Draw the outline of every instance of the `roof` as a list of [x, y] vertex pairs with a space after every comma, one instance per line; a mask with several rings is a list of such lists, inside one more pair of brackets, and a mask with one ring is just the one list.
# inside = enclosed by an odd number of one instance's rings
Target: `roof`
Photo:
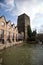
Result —
[[11, 23], [10, 19], [9, 21], [6, 22], [7, 25], [9, 22]]
[[7, 25], [9, 22], [6, 22]]
[[1, 16], [0, 18], [3, 18], [1, 17], [5, 18], [5, 16]]
[[15, 24], [10, 25], [13, 26]]
[[25, 16], [30, 17], [26, 14], [24, 13], [20, 15], [17, 17], [21, 16]]

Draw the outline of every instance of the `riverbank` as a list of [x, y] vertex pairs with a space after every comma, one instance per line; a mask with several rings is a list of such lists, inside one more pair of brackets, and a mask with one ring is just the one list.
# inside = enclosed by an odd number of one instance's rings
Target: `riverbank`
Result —
[[18, 45], [24, 42], [22, 41], [17, 42], [7, 43], [4, 44], [0, 43], [0, 50], [2, 50], [9, 47], [16, 45]]

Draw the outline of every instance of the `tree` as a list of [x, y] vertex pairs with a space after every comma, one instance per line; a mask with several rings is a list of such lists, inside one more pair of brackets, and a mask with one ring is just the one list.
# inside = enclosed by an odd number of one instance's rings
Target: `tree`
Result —
[[27, 27], [27, 31], [28, 37], [31, 37], [32, 33], [31, 27], [28, 25]]
[[36, 34], [36, 30], [34, 30], [32, 34], [34, 36], [36, 36], [37, 32]]

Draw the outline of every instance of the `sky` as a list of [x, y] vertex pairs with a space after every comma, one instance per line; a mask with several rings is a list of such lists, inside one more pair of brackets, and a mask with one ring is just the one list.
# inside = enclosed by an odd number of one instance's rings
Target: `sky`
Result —
[[39, 32], [43, 33], [43, 0], [0, 0], [0, 16], [3, 16], [4, 15], [7, 21], [10, 20], [12, 20], [10, 21], [16, 25], [17, 25], [17, 22], [18, 16], [24, 13], [25, 13], [30, 17], [30, 21], [31, 29], [34, 30], [36, 29], [38, 33]]

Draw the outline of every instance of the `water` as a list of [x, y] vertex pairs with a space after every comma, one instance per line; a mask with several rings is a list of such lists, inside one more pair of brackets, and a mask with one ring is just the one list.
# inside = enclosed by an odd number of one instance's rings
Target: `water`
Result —
[[0, 51], [0, 65], [43, 65], [43, 45], [38, 44], [40, 45], [36, 44], [30, 44], [22, 47], [18, 47], [14, 46], [15, 47], [8, 48], [2, 51]]

